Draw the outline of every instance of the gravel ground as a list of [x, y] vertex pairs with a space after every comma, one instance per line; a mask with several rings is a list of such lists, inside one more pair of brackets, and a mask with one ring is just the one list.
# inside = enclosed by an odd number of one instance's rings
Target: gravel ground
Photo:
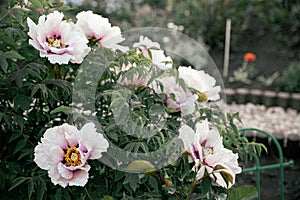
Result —
[[284, 139], [284, 143], [286, 146], [287, 140], [300, 141], [300, 113], [297, 113], [297, 111], [292, 109], [286, 109], [286, 110], [281, 107], [267, 107], [263, 105], [256, 105], [252, 103], [245, 104], [237, 104], [223, 105], [227, 112], [231, 113], [234, 112], [239, 112], [242, 120], [244, 124], [238, 124], [239, 128], [246, 127], [257, 128], [268, 132], [274, 135], [278, 139]]

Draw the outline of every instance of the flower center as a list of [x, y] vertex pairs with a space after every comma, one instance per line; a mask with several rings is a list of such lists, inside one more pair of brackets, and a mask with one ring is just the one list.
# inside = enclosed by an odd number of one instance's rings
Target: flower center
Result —
[[46, 39], [46, 40], [48, 44], [48, 46], [54, 47], [59, 49], [61, 48], [65, 48], [69, 46], [67, 45], [66, 44], [62, 42], [61, 37], [59, 36], [53, 35], [55, 36], [51, 36], [47, 38]]
[[70, 147], [67, 151], [64, 157], [65, 157], [65, 165], [68, 166], [78, 166], [82, 164], [81, 160], [81, 156], [79, 151], [78, 151], [76, 147]]
[[206, 156], [214, 154], [214, 152], [213, 148], [203, 148], [203, 156], [206, 157]]

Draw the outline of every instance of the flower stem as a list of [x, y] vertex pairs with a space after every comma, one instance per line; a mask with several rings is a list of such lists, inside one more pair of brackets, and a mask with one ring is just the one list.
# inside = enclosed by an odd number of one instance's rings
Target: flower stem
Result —
[[187, 195], [187, 196], [186, 200], [189, 200], [193, 191], [195, 187], [199, 182], [211, 174], [208, 173], [199, 179], [194, 181], [191, 186]]
[[[153, 172], [155, 173], [151, 173], [158, 178], [163, 184], [167, 186], [168, 189], [170, 186], [170, 184], [165, 180], [158, 175], [157, 172]], [[180, 197], [177, 195], [176, 190], [173, 194], [177, 200], [180, 200]]]

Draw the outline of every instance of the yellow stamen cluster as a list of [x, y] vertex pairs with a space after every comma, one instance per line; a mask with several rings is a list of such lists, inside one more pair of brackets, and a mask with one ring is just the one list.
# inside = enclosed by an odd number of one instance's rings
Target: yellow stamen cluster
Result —
[[65, 47], [69, 46], [64, 43], [62, 41], [60, 36], [56, 37], [58, 36], [49, 36], [51, 37], [47, 38], [48, 46], [49, 46], [57, 48], [67, 48]]
[[78, 151], [76, 147], [70, 147], [67, 151], [64, 157], [66, 163], [64, 164], [67, 166], [74, 166], [74, 167], [78, 166], [82, 164], [80, 152]]
[[214, 154], [214, 152], [213, 148], [203, 148], [203, 155], [205, 156]]

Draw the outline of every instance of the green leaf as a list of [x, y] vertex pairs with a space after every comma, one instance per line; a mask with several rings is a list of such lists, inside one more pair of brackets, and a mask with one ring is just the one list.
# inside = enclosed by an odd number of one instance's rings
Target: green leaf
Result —
[[133, 191], [137, 191], [136, 190], [138, 186], [141, 182], [140, 177], [139, 179], [139, 174], [137, 174], [127, 173], [125, 179], [123, 183], [124, 184], [128, 183], [130, 187]]
[[3, 54], [3, 55], [8, 58], [13, 59], [26, 59], [17, 52], [15, 51], [8, 51]]
[[39, 200], [43, 200], [43, 198], [45, 191], [47, 191], [46, 183], [43, 181], [39, 181], [38, 183], [37, 198]]
[[40, 1], [38, 0], [29, 0], [32, 4], [38, 8], [40, 8], [44, 9], [44, 8]]
[[17, 160], [19, 161], [21, 159], [26, 156], [28, 156], [32, 155], [33, 151], [33, 149], [29, 148], [22, 150], [22, 152], [19, 156]]
[[23, 135], [19, 132], [14, 132], [11, 136], [9, 140], [9, 144], [10, 143], [21, 136]]
[[16, 118], [14, 120], [21, 129], [21, 134], [23, 131], [24, 125], [26, 122], [27, 121], [23, 119], [25, 118], [21, 117], [23, 116], [18, 115], [14, 116]]
[[23, 11], [22, 11], [18, 9], [9, 9], [8, 12], [22, 27], [26, 27], [25, 26], [22, 16], [20, 15], [23, 14]]
[[22, 94], [19, 94], [15, 96], [14, 99], [14, 104], [15, 106], [19, 106], [22, 110], [26, 110], [29, 109], [31, 101], [31, 98], [28, 97]]
[[202, 194], [207, 194], [211, 188], [212, 186], [211, 180], [208, 176], [207, 178], [203, 179], [200, 184], [200, 189], [201, 187]]
[[72, 7], [68, 6], [62, 6], [58, 8], [58, 11], [63, 12], [67, 11], [72, 10]]
[[114, 198], [110, 196], [106, 196], [108, 195], [104, 196], [102, 200], [114, 200]]
[[31, 93], [31, 97], [33, 97], [38, 90], [40, 90], [40, 92], [44, 99], [47, 99], [48, 98], [48, 94], [47, 87], [45, 84], [38, 84], [34, 85], [34, 86]]
[[66, 90], [62, 92], [67, 92], [69, 94], [71, 90], [71, 85], [68, 81], [62, 80], [54, 80], [46, 79], [42, 82], [47, 85], [49, 84], [53, 84], [63, 89], [64, 90]]
[[56, 200], [61, 200], [62, 198], [62, 189], [60, 188], [56, 190], [55, 199]]
[[28, 67], [28, 68], [33, 70], [39, 73], [44, 72], [46, 72], [47, 68], [47, 66], [45, 66], [45, 65], [41, 63], [32, 62], [27, 64], [26, 63], [26, 67]]
[[30, 199], [34, 188], [34, 184], [32, 179], [30, 178], [28, 181], [27, 191], [28, 193], [28, 199]]
[[229, 196], [229, 200], [244, 200], [257, 199], [258, 195], [258, 191], [256, 187], [252, 186], [241, 186], [235, 189], [231, 190], [230, 189]]
[[72, 107], [65, 106], [61, 106], [56, 108], [50, 112], [51, 116], [53, 114], [60, 113], [60, 112], [64, 113], [68, 115], [72, 114]]
[[21, 150], [26, 144], [26, 141], [24, 140], [20, 140], [17, 144], [15, 149], [13, 153], [14, 154]]
[[63, 190], [63, 196], [65, 200], [71, 200], [71, 197], [68, 190]]
[[3, 189], [5, 186], [5, 174], [1, 168], [0, 169], [0, 189]]
[[12, 182], [10, 187], [8, 191], [10, 191], [17, 187], [18, 186], [23, 183], [30, 178], [27, 177], [19, 177], [17, 178]]
[[159, 191], [159, 187], [157, 178], [156, 178], [152, 176], [149, 177], [149, 182], [151, 186], [155, 191]]
[[26, 75], [23, 70], [20, 70], [13, 72], [11, 76], [11, 80], [14, 81], [16, 82], [14, 83], [16, 83], [18, 87], [22, 87], [23, 85], [23, 80]]
[[0, 61], [1, 69], [6, 73], [7, 72], [8, 64], [5, 58], [1, 56], [0, 57]]
[[23, 70], [28, 74], [32, 75], [33, 77], [38, 79], [41, 80], [42, 80], [42, 78], [39, 73], [33, 70], [28, 68], [28, 69]]

